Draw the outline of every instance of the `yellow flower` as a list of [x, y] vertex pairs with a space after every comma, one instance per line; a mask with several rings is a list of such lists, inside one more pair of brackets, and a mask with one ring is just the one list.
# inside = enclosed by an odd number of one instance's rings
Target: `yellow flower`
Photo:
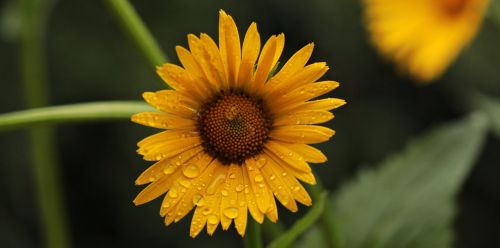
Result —
[[315, 178], [307, 162], [321, 163], [327, 160], [321, 151], [308, 145], [326, 141], [335, 133], [331, 129], [313, 124], [323, 123], [334, 117], [329, 111], [344, 104], [344, 100], [333, 98], [311, 100], [336, 88], [339, 84], [333, 81], [315, 82], [329, 70], [324, 62], [306, 65], [313, 50], [313, 44], [308, 44], [293, 55], [274, 76], [270, 76], [278, 61], [284, 47], [284, 34], [271, 36], [261, 49], [260, 37], [255, 23], [251, 24], [246, 33], [241, 47], [238, 31], [233, 18], [221, 10], [219, 17], [219, 45], [206, 34], [188, 36], [189, 50], [179, 46], [175, 47], [182, 67], [172, 64], [166, 64], [157, 68], [158, 75], [174, 89], [143, 93], [144, 100], [161, 112], [147, 112], [134, 115], [132, 121], [144, 125], [167, 130], [146, 138], [138, 143], [138, 151], [147, 161], [158, 161], [141, 174], [136, 181], [137, 185], [150, 184], [133, 200], [136, 205], [148, 202], [166, 193], [160, 211], [167, 225], [180, 220], [195, 207], [189, 235], [196, 237], [206, 224], [209, 235], [213, 234], [219, 223], [226, 231], [233, 220], [239, 234], [244, 236], [248, 211], [257, 222], [262, 223], [264, 215], [274, 222], [279, 218], [274, 196], [287, 208], [293, 212], [297, 211], [296, 201], [308, 206], [312, 204], [311, 198], [298, 180], [315, 185]]
[[365, 15], [368, 29], [371, 34], [371, 39], [382, 55], [396, 63], [400, 70], [407, 72], [421, 82], [429, 82], [440, 76], [476, 34], [482, 21], [489, 0], [365, 0]]

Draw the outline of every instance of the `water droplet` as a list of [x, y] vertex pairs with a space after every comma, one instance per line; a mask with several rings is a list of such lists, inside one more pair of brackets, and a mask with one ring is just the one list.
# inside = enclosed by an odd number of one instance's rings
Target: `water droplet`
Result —
[[262, 184], [261, 182], [258, 186], [261, 188], [265, 187], [264, 186], [263, 182]]
[[170, 189], [170, 192], [169, 190], [168, 195], [172, 198], [176, 198], [178, 195], [178, 193], [176, 189]]
[[155, 178], [154, 177], [150, 177], [149, 180], [151, 182], [155, 181]]
[[185, 179], [180, 179], [179, 183], [186, 188], [190, 188], [191, 186], [191, 182], [189, 180]]
[[188, 163], [190, 164], [185, 164], [187, 165], [183, 167], [183, 173], [186, 177], [190, 178], [194, 178], [198, 176], [200, 173], [200, 171], [197, 165], [192, 163]]
[[257, 175], [257, 177], [256, 175], [254, 179], [255, 181], [256, 182], [262, 182], [263, 181], [263, 177], [261, 175]]
[[238, 192], [239, 192], [243, 191], [244, 187], [242, 184], [240, 184], [236, 186], [235, 190]]
[[213, 225], [217, 224], [218, 222], [218, 217], [215, 215], [210, 215], [209, 217], [208, 215], [207, 223]]
[[228, 207], [230, 208], [227, 208], [223, 210], [223, 214], [228, 218], [233, 219], [237, 217], [238, 215], [238, 209], [233, 207]]
[[212, 211], [212, 209], [210, 208], [205, 208], [204, 210], [203, 208], [202, 214], [206, 216], [207, 215], [211, 213]]
[[293, 191], [297, 192], [298, 190], [299, 192], [300, 188], [299, 186], [295, 186], [293, 189]]
[[163, 204], [162, 207], [165, 208], [166, 208], [170, 207], [170, 203], [166, 202], [168, 203]]
[[219, 185], [225, 180], [225, 174], [221, 173], [219, 173], [211, 182], [208, 186], [206, 190], [207, 194], [211, 194], [210, 195], [214, 194]]
[[245, 188], [244, 192], [247, 194], [249, 193], [249, 188]]
[[168, 175], [173, 173], [175, 171], [175, 167], [170, 165], [171, 164], [167, 165], [167, 167], [163, 170], [164, 174]]
[[236, 174], [235, 173], [231, 173], [229, 176], [229, 178], [233, 179], [236, 178]]
[[282, 175], [284, 177], [288, 174], [285, 172], [283, 172]]
[[269, 178], [271, 181], [275, 179], [276, 177], [274, 174], [269, 177]]
[[221, 189], [221, 194], [224, 196], [228, 196], [229, 194], [229, 192], [227, 190], [223, 189], [222, 191]]

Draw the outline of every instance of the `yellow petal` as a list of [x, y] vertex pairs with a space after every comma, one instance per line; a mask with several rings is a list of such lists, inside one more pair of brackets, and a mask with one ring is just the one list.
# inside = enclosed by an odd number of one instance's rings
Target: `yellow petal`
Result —
[[273, 69], [279, 60], [283, 51], [285, 43], [285, 35], [282, 33], [278, 35], [276, 39], [276, 49], [272, 64], [272, 67]]
[[285, 106], [282, 110], [282, 112], [295, 111], [299, 112], [302, 111], [329, 111], [333, 109], [335, 109], [346, 104], [346, 101], [342, 99], [334, 98], [326, 98], [324, 99], [316, 100], [305, 102], [303, 102], [297, 105], [291, 105]]
[[188, 130], [165, 130], [167, 131], [160, 132], [145, 138], [143, 140], [139, 141], [137, 145], [140, 147], [151, 146], [152, 146], [165, 143], [165, 142], [174, 141], [178, 139], [182, 139], [190, 137], [195, 137], [199, 135], [196, 131]]
[[135, 114], [130, 118], [133, 122], [147, 126], [163, 129], [176, 129], [193, 130], [196, 128], [195, 124], [193, 120], [184, 118], [177, 116], [153, 112], [144, 112]]
[[237, 182], [235, 190], [237, 194], [238, 214], [235, 218], [234, 221], [237, 232], [242, 236], [244, 236], [246, 228], [247, 222], [248, 209], [247, 206], [248, 205], [244, 190], [245, 190], [245, 184], [243, 176], [243, 166], [238, 165], [235, 176], [235, 179]]
[[311, 185], [315, 185], [317, 183], [314, 174], [311, 172], [307, 173], [296, 170], [291, 168], [287, 168], [295, 177], [301, 181]]
[[235, 23], [232, 17], [221, 10], [219, 17], [219, 45], [221, 57], [227, 73], [229, 85], [233, 87], [236, 85], [238, 75], [238, 71], [240, 66], [241, 60], [241, 53], [240, 40], [237, 28]]
[[259, 208], [257, 204], [257, 200], [253, 192], [253, 190], [251, 186], [249, 177], [248, 172], [246, 166], [242, 166], [243, 177], [244, 183], [244, 190], [246, 201], [247, 206], [250, 213], [255, 221], [261, 224], [262, 224], [263, 220], [264, 214]]
[[164, 199], [160, 213], [161, 217], [168, 213], [172, 213], [173, 221], [177, 222], [185, 216], [194, 206], [193, 198], [195, 194], [200, 195], [196, 187], [200, 187], [201, 183], [200, 181], [204, 181], [208, 176], [211, 171], [207, 169], [213, 160], [211, 156], [205, 153], [199, 153], [197, 156], [182, 165], [182, 174], [176, 181], [172, 189], [177, 189], [177, 194], [174, 196], [167, 194]]
[[281, 126], [277, 127], [271, 131], [269, 136], [274, 139], [286, 142], [293, 143], [297, 143], [312, 144], [324, 142], [328, 140], [331, 136], [335, 134], [335, 131], [325, 127], [312, 125], [291, 125], [289, 126]]
[[150, 161], [158, 161], [164, 158], [171, 157], [183, 152], [199, 146], [201, 143], [201, 139], [198, 137], [191, 137], [185, 138], [180, 140], [162, 143], [163, 144], [154, 144], [150, 146], [143, 146], [138, 149], [139, 154], [143, 155], [143, 159]]
[[175, 180], [179, 175], [180, 177], [181, 171], [177, 170], [173, 175], [167, 176], [162, 177], [156, 181], [150, 184], [137, 195], [133, 202], [134, 202], [135, 205], [140, 205], [148, 202], [155, 199], [169, 190]]
[[240, 86], [244, 88], [247, 88], [252, 79], [253, 75], [254, 66], [260, 51], [261, 45], [260, 36], [258, 32], [256, 23], [252, 23], [248, 29], [245, 36], [243, 44], [242, 53], [242, 59], [239, 71], [238, 78], [238, 82], [237, 87]]
[[222, 89], [223, 88], [229, 88], [229, 84], [227, 78], [227, 73], [225, 70], [224, 65], [222, 61], [221, 55], [215, 42], [211, 37], [204, 33], [202, 33], [200, 37], [204, 48], [205, 54], [205, 58], [208, 62], [206, 66], [214, 72], [216, 83], [220, 85]]
[[266, 213], [270, 206], [269, 191], [263, 176], [256, 164], [254, 158], [250, 158], [246, 160], [244, 165], [248, 174], [249, 180], [250, 185], [254, 194], [258, 207], [261, 212]]
[[201, 40], [193, 34], [188, 34], [188, 40], [189, 48], [194, 58], [201, 68], [204, 73], [206, 83], [209, 82], [214, 92], [218, 92], [221, 87], [217, 72], [214, 68], [214, 66], [210, 60], [206, 50]]
[[203, 71], [199, 64], [196, 61], [191, 53], [185, 48], [180, 46], [176, 46], [176, 52], [180, 61], [185, 69], [187, 71], [190, 73], [193, 79], [193, 84], [195, 84], [194, 90], [201, 92], [198, 94], [204, 98], [198, 100], [202, 101], [211, 95], [213, 89], [209, 88], [209, 82], [207, 81]]
[[289, 93], [279, 98], [275, 98], [275, 101], [268, 101], [270, 109], [274, 113], [279, 113], [283, 112], [283, 109], [286, 108], [290, 109], [298, 106], [309, 100], [327, 93], [335, 89], [339, 86], [338, 82], [332, 81], [322, 81], [324, 82], [310, 83], [300, 87]]
[[199, 146], [198, 147], [188, 150], [174, 157], [163, 159], [154, 164], [147, 169], [137, 178], [135, 182], [137, 185], [141, 185], [155, 181], [161, 177], [172, 174], [182, 164], [203, 150], [203, 147]]
[[233, 219], [237, 217], [239, 213], [238, 206], [238, 201], [237, 203], [238, 198], [236, 188], [239, 182], [236, 175], [240, 169], [238, 165], [232, 163], [229, 167], [227, 175], [221, 191], [222, 197], [220, 206], [221, 216], [221, 225], [223, 230], [227, 230], [229, 227]]
[[[323, 62], [318, 62], [309, 65], [305, 67], [299, 72], [295, 75], [282, 83], [278, 84], [274, 87], [267, 90], [267, 97], [271, 97], [285, 96], [296, 90], [300, 87], [315, 82], [320, 78], [328, 71], [329, 67]], [[285, 99], [279, 98], [277, 100], [283, 100]]]
[[181, 67], [173, 64], [166, 64], [157, 67], [157, 74], [169, 85], [174, 89], [182, 91], [189, 90], [190, 95], [193, 100], [199, 99], [203, 96], [198, 89], [197, 85], [198, 85], [194, 79], [191, 74]]
[[[283, 144], [281, 145], [286, 145], [287, 148], [295, 152], [304, 158], [307, 162], [318, 163], [322, 163], [327, 161], [327, 157], [319, 150], [309, 145], [296, 143], [294, 144], [286, 143], [288, 144]], [[279, 143], [281, 142], [276, 142]]]
[[273, 154], [288, 165], [300, 171], [305, 172], [311, 172], [311, 169], [307, 163], [302, 156], [292, 150], [288, 149], [286, 145], [279, 145], [281, 144], [272, 140], [268, 140], [265, 145], [265, 150], [264, 150], [266, 154], [272, 153]]
[[281, 178], [281, 175], [277, 174], [283, 172], [274, 167], [278, 166], [271, 158], [267, 157], [267, 162], [261, 169], [262, 173], [264, 176], [267, 183], [272, 191], [274, 195], [281, 203], [284, 206], [292, 212], [296, 212], [298, 209], [293, 196], [289, 190], [290, 186], [285, 183]]
[[294, 199], [303, 204], [309, 207], [312, 203], [312, 201], [306, 190], [304, 188], [297, 180], [293, 174], [290, 168], [280, 160], [273, 156], [270, 156], [268, 164], [265, 166], [270, 166], [276, 178], [275, 180], [280, 180], [284, 188], [286, 185], [287, 192], [291, 198], [291, 202]]
[[254, 93], [260, 91], [263, 87], [265, 82], [266, 82], [270, 72], [273, 68], [273, 61], [276, 52], [277, 40], [276, 36], [272, 36], [265, 44], [260, 55], [251, 88], [249, 90]]
[[269, 203], [269, 208], [267, 212], [265, 214], [270, 221], [274, 223], [276, 223], [278, 219], [278, 213], [277, 206], [275, 200], [271, 191], [267, 191], [267, 195], [270, 200]]
[[273, 126], [291, 125], [306, 124], [316, 124], [325, 122], [330, 120], [334, 118], [334, 116], [332, 113], [325, 111], [305, 111], [301, 112], [290, 112], [279, 116], [273, 121]]
[[213, 207], [215, 196], [214, 194], [210, 195], [205, 194], [205, 186], [209, 184], [212, 178], [211, 176], [220, 165], [217, 160], [213, 160], [205, 171], [205, 173], [196, 180], [193, 186], [200, 194], [201, 198], [192, 200], [197, 207], [196, 208], [193, 215], [190, 228], [190, 236], [193, 237], [197, 236], [201, 231], [205, 225], [207, 221], [207, 216], [213, 211]]
[[196, 110], [199, 105], [188, 98], [181, 95], [179, 91], [169, 90], [162, 90], [164, 91], [152, 92], [147, 92], [143, 93], [143, 97], [148, 104], [161, 111], [170, 114], [190, 119], [196, 118]]
[[276, 73], [276, 75], [272, 77], [266, 86], [266, 92], [272, 92], [275, 87], [285, 82], [299, 72], [305, 65], [309, 59], [312, 53], [314, 47], [314, 43], [310, 43], [295, 53], [285, 64], [280, 71]]

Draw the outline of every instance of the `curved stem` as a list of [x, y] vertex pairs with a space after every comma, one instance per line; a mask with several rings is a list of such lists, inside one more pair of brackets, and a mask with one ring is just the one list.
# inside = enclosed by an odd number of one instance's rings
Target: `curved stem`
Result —
[[[339, 237], [338, 236], [338, 231], [335, 222], [335, 217], [333, 213], [332, 206], [328, 199], [325, 203], [324, 210], [321, 217], [320, 224], [321, 227], [326, 240], [328, 240], [328, 245], [332, 248], [336, 248], [340, 247]], [[321, 196], [322, 192], [326, 192], [320, 179], [317, 176], [317, 185], [312, 186], [306, 185], [306, 187], [310, 193], [313, 201], [317, 201]]]
[[248, 227], [246, 235], [244, 239], [245, 248], [261, 248], [263, 247], [262, 242], [262, 237], [261, 228], [260, 224], [251, 218], [249, 218]]
[[82, 122], [101, 121], [119, 119], [129, 119], [131, 115], [135, 113], [154, 110], [143, 102], [135, 101], [112, 101], [110, 102], [101, 102], [74, 104], [56, 106], [31, 109], [7, 113], [0, 114], [0, 132], [34, 126], [44, 124], [54, 124], [72, 122]]
[[[61, 189], [57, 155], [53, 130], [46, 127], [40, 127], [30, 130], [31, 149], [30, 154], [33, 176], [35, 183], [41, 220], [41, 229], [44, 234], [45, 247], [69, 247], [71, 243]], [[20, 70], [23, 89], [27, 107], [31, 108], [47, 105], [49, 101], [48, 86], [46, 81], [45, 40], [46, 29], [53, 1], [47, 0], [21, 0], [22, 24], [20, 44]]]
[[148, 30], [139, 16], [131, 4], [126, 0], [106, 0], [107, 6], [114, 12], [115, 16], [122, 27], [129, 35], [153, 67], [166, 63], [168, 60], [167, 58], [154, 38]]

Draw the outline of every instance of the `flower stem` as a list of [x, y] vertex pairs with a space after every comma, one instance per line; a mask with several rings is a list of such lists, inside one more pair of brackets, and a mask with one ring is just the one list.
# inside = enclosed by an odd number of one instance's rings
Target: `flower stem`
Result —
[[107, 5], [112, 12], [114, 12], [116, 19], [141, 51], [153, 67], [166, 63], [168, 60], [156, 41], [148, 30], [139, 16], [131, 4], [126, 0], [106, 0]]
[[72, 104], [56, 106], [37, 108], [1, 114], [0, 115], [0, 132], [45, 124], [55, 124], [73, 122], [90, 122], [111, 120], [120, 119], [129, 119], [131, 115], [135, 113], [154, 110], [143, 102], [135, 101], [111, 101], [109, 102], [96, 102], [90, 103]]
[[262, 248], [262, 237], [261, 228], [260, 224], [253, 220], [253, 219], [249, 218], [248, 229], [246, 235], [244, 239], [245, 248]]
[[[335, 217], [333, 213], [332, 205], [329, 200], [326, 200], [324, 210], [320, 219], [320, 225], [324, 236], [328, 242], [329, 247], [336, 248], [340, 247], [339, 237], [338, 236], [338, 231], [335, 222]], [[306, 185], [307, 190], [310, 192], [313, 202], [318, 200], [323, 192], [326, 192], [320, 179], [317, 176], [317, 185], [312, 186]]]
[[500, 28], [500, 0], [492, 0], [490, 4], [489, 13], [488, 13], [491, 20], [492, 21], [496, 24], [497, 28]]
[[[43, 233], [46, 247], [69, 247], [71, 243], [60, 189], [58, 165], [53, 130], [46, 127], [39, 127], [30, 130], [31, 150], [31, 155], [29, 156], [32, 160], [33, 174], [35, 182]], [[45, 35], [46, 27], [53, 1], [45, 0], [21, 0], [22, 24], [20, 46], [20, 66], [21, 78], [27, 107], [30, 108], [43, 106], [48, 104], [49, 97], [47, 89], [44, 46], [45, 48]]]

